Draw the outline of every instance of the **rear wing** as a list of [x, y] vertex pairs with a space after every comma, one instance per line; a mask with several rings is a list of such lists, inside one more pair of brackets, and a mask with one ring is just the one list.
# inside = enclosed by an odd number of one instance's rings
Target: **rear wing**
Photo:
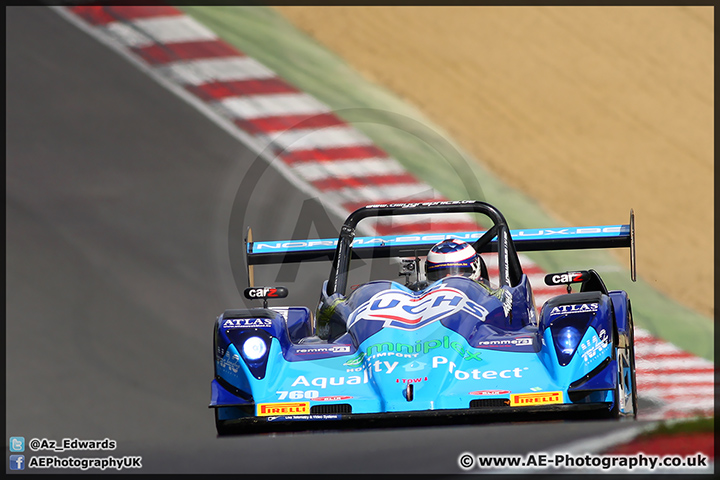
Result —
[[[632, 281], [636, 281], [636, 269], [634, 211], [630, 211], [630, 224], [578, 227], [510, 230], [510, 235], [517, 251], [540, 251], [586, 249], [630, 248], [630, 268]], [[252, 283], [252, 267], [256, 265], [289, 263], [307, 261], [324, 261], [333, 260], [338, 246], [338, 238], [271, 241], [252, 241], [252, 229], [248, 228], [245, 241], [249, 278]], [[352, 241], [352, 259], [361, 259], [425, 256], [432, 246], [443, 239], [456, 238], [472, 244], [486, 233], [485, 231], [472, 231], [406, 235], [354, 237]], [[496, 237], [479, 252], [497, 252], [498, 243]]]

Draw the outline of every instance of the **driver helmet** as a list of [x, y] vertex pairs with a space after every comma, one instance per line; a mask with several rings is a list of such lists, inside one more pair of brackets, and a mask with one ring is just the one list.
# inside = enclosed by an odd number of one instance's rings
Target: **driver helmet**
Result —
[[463, 241], [456, 239], [446, 239], [433, 246], [428, 253], [425, 265], [425, 269], [426, 277], [429, 282], [434, 282], [449, 275], [462, 275], [478, 282], [481, 274], [480, 257], [471, 245]]

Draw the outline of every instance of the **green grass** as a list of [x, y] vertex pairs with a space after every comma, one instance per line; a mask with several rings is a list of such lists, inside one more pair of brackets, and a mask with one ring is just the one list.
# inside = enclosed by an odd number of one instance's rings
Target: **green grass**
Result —
[[[431, 185], [449, 199], [472, 199], [486, 201], [500, 208], [512, 229], [564, 226], [540, 208], [536, 201], [510, 188], [452, 141], [447, 133], [429, 120], [419, 111], [385, 88], [367, 81], [341, 58], [292, 25], [272, 8], [252, 6], [214, 6], [210, 7], [180, 7], [188, 14], [215, 32], [225, 41], [264, 64], [290, 83], [314, 96], [332, 108], [338, 116], [370, 137], [381, 148], [401, 163], [421, 180]], [[565, 252], [534, 252], [526, 254], [547, 272], [594, 268], [599, 272], [610, 289], [626, 290], [631, 297], [636, 325], [646, 329], [655, 336], [670, 341], [682, 349], [707, 359], [713, 359], [714, 323], [709, 319], [671, 300], [644, 281], [632, 282], [626, 265], [620, 265], [609, 252], [600, 250]], [[627, 223], [628, 219], [618, 219], [617, 223]]]

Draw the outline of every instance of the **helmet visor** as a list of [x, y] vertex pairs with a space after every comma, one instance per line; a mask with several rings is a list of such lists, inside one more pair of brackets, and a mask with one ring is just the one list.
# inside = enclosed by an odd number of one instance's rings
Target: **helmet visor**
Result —
[[466, 264], [460, 264], [446, 263], [444, 264], [440, 264], [429, 266], [428, 267], [426, 275], [428, 281], [433, 282], [450, 275], [459, 275], [469, 277], [473, 274], [473, 267]]

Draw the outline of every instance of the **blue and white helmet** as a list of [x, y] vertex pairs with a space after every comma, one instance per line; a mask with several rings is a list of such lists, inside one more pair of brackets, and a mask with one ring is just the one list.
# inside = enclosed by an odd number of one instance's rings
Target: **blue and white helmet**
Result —
[[458, 239], [446, 239], [433, 246], [428, 253], [425, 265], [425, 269], [426, 277], [429, 282], [434, 282], [448, 275], [462, 275], [478, 282], [481, 274], [480, 257], [471, 245]]

